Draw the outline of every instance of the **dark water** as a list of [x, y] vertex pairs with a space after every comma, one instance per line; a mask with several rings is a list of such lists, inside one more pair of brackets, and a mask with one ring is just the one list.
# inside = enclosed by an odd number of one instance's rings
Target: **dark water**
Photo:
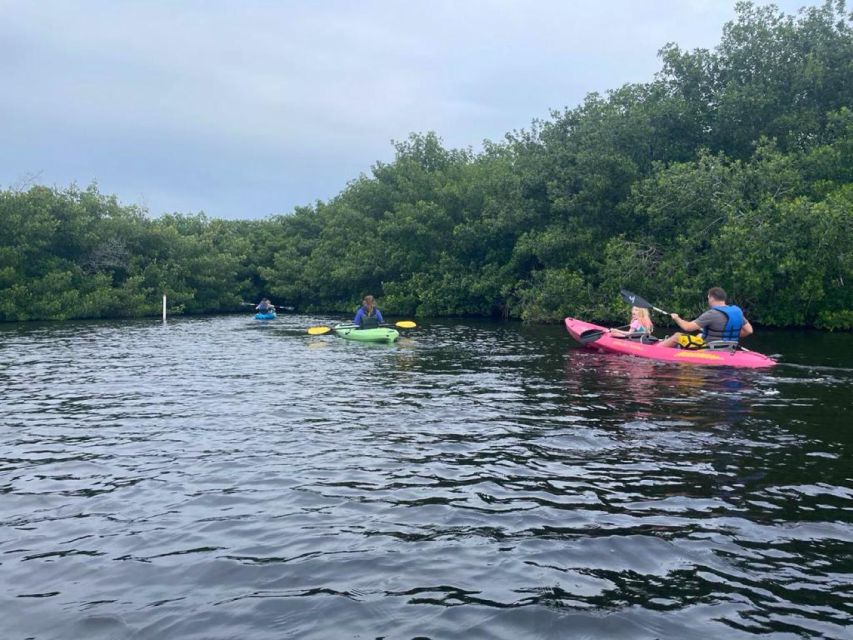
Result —
[[783, 355], [788, 364], [766, 372], [693, 368], [579, 351], [561, 328], [445, 321], [420, 327], [392, 346], [361, 344], [304, 334], [314, 318], [284, 317], [268, 326], [240, 317], [138, 322], [0, 327], [0, 638], [489, 638], [851, 638], [853, 543], [852, 397], [853, 336], [787, 332], [755, 336], [751, 348]]

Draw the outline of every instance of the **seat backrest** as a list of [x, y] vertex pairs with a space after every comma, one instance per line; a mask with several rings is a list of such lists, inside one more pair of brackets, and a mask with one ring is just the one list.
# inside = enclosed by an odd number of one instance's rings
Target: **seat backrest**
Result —
[[706, 342], [706, 348], [713, 350], [726, 349], [731, 351], [735, 351], [738, 347], [738, 341], [714, 340], [712, 341]]
[[374, 316], [363, 316], [360, 321], [360, 329], [370, 329], [379, 327], [379, 323], [378, 319]]

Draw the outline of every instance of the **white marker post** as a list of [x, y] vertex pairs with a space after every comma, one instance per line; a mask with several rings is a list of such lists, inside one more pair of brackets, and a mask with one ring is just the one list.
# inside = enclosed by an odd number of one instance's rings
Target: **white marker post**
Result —
[[167, 297], [165, 293], [163, 295], [162, 317], [164, 323], [166, 322], [167, 316]]

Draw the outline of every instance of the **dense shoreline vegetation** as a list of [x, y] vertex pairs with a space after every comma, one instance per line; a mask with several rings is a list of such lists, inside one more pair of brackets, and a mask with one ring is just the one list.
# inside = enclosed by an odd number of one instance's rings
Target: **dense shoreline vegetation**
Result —
[[853, 48], [851, 17], [842, 1], [831, 1], [789, 17], [775, 8], [740, 3], [715, 50], [683, 51], [671, 43], [661, 50], [662, 69], [650, 83], [626, 85], [605, 95], [590, 94], [580, 106], [560, 112], [477, 152], [444, 148], [435, 133], [415, 135], [395, 145], [395, 161], [377, 164], [332, 200], [261, 220], [234, 221], [176, 214], [151, 219], [140, 207], [123, 205], [96, 189], [34, 187], [0, 191], [0, 321], [137, 316], [159, 314], [161, 292], [169, 293], [173, 311], [191, 314], [230, 311], [263, 295], [304, 312], [352, 312], [363, 293], [374, 293], [386, 314], [425, 316], [463, 315], [498, 316], [548, 323], [569, 315], [608, 321], [627, 317], [617, 292], [622, 285], [686, 315], [701, 310], [707, 286], [723, 285], [757, 325], [853, 329]]

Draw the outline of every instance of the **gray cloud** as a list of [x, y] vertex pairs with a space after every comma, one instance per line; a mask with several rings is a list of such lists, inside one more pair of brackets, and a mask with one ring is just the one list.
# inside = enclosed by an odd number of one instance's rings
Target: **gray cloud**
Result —
[[[153, 212], [203, 210], [216, 217], [253, 217], [285, 212], [298, 205], [333, 196], [376, 161], [392, 158], [391, 139], [403, 139], [412, 131], [434, 130], [451, 146], [478, 147], [483, 139], [497, 139], [556, 108], [578, 105], [586, 93], [648, 80], [660, 66], [655, 52], [669, 40], [685, 48], [712, 47], [719, 40], [722, 24], [733, 16], [733, 5], [717, 1], [607, 2], [297, 2], [32, 2], [13, 0], [0, 6], [0, 64], [6, 97], [0, 103], [0, 184], [7, 186], [29, 173], [40, 173], [41, 181], [60, 185], [98, 181], [104, 192], [117, 194], [124, 202], [144, 204]], [[800, 3], [782, 2], [780, 6], [793, 13]]]

